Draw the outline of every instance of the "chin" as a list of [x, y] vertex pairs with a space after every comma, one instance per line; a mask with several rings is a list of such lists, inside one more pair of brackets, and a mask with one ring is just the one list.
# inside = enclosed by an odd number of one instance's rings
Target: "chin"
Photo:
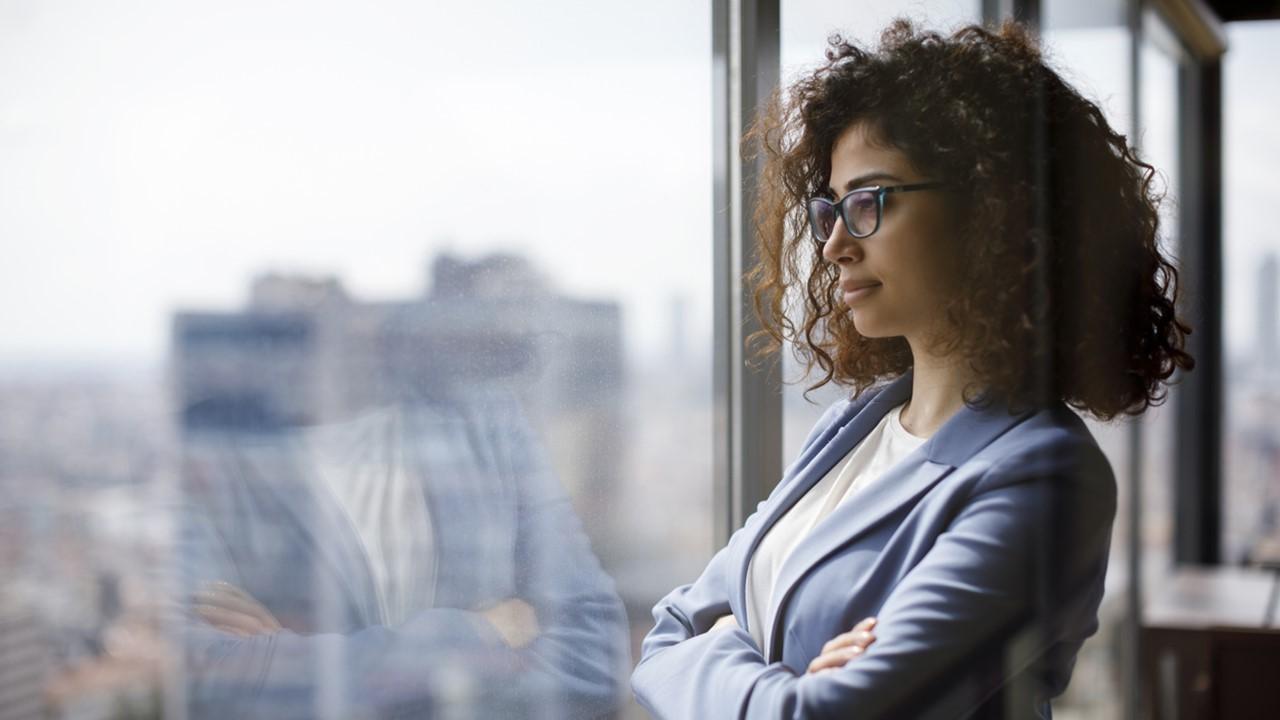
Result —
[[862, 322], [858, 322], [856, 313], [854, 313], [854, 326], [858, 333], [864, 337], [873, 338], [889, 337], [895, 334], [877, 326], [873, 323]]
[[890, 323], [885, 323], [882, 318], [876, 318], [875, 313], [859, 308], [849, 308], [848, 311], [854, 326], [858, 333], [864, 337], [871, 338], [884, 338], [898, 336], [904, 334]]

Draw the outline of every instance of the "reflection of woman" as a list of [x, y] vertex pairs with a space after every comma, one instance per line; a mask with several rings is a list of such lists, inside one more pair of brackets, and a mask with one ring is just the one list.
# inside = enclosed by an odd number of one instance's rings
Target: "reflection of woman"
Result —
[[615, 712], [621, 696], [619, 679], [628, 661], [625, 615], [610, 578], [602, 571], [515, 398], [500, 389], [478, 386], [439, 397], [394, 403], [327, 426], [202, 433], [187, 437], [180, 577], [193, 602], [181, 626], [189, 716], [213, 718], [516, 717], [597, 718]]
[[[753, 273], [758, 311], [771, 342], [792, 339], [802, 360], [854, 391], [827, 409], [777, 486], [693, 583], [677, 588], [659, 602], [631, 684], [640, 702], [660, 718], [960, 717], [968, 713], [1049, 717], [1049, 699], [1064, 691], [1080, 646], [1096, 629], [1117, 496], [1111, 467], [1073, 407], [1106, 419], [1145, 411], [1175, 369], [1194, 366], [1182, 347], [1187, 327], [1174, 316], [1176, 270], [1157, 248], [1157, 214], [1148, 165], [1139, 162], [1097, 109], [1044, 65], [1032, 36], [1012, 22], [995, 31], [972, 25], [945, 37], [899, 19], [886, 31], [874, 55], [834, 37], [825, 63], [774, 100], [750, 134], [767, 152], [757, 213], [760, 261]], [[797, 289], [804, 299], [799, 330], [786, 315], [787, 300]]]

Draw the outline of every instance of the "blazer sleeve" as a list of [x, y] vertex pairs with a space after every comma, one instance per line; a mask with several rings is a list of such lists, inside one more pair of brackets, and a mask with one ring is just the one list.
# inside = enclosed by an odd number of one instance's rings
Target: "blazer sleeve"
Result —
[[[240, 637], [220, 632], [184, 613], [181, 630], [187, 665], [187, 697], [193, 717], [316, 718], [320, 704], [344, 717], [462, 713], [490, 717], [525, 716], [553, 706], [556, 717], [589, 718], [612, 713], [625, 697], [625, 677], [630, 664], [625, 612], [611, 579], [601, 568], [567, 497], [516, 403], [498, 400], [486, 422], [493, 449], [512, 475], [518, 509], [516, 591], [536, 612], [541, 633], [527, 646], [513, 650], [481, 615], [465, 608], [437, 607], [422, 610], [398, 627], [370, 626], [351, 633], [300, 634], [286, 630], [263, 636]], [[200, 579], [236, 579], [234, 567], [220, 551], [218, 532], [195, 511], [185, 522], [184, 585], [191, 590]]]
[[[864, 654], [837, 670], [802, 675], [779, 663], [766, 664], [748, 634], [736, 627], [698, 635], [665, 650], [637, 668], [631, 684], [656, 718], [871, 718], [916, 716], [922, 702], [937, 710], [938, 694], [954, 677], [968, 674], [976, 658], [1000, 656], [1016, 636], [1030, 643], [1027, 662], [1056, 644], [1069, 623], [1087, 623], [1089, 635], [1096, 627], [1096, 613], [1115, 511], [1115, 482], [1109, 464], [1096, 445], [1080, 442], [1083, 447], [1021, 452], [992, 466], [922, 560], [902, 577], [878, 612], [877, 639]], [[959, 717], [998, 688], [1021, 668], [1008, 667], [1004, 676], [986, 677], [985, 686], [948, 697], [956, 704], [945, 717]]]

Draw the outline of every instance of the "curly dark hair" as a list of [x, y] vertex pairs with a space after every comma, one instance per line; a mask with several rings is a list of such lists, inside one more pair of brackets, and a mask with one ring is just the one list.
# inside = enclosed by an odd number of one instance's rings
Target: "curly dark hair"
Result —
[[[1151, 187], [1155, 168], [1141, 161], [1098, 109], [1045, 64], [1035, 33], [1013, 19], [992, 27], [968, 24], [947, 35], [919, 29], [913, 20], [899, 16], [882, 32], [877, 52], [869, 52], [837, 35], [829, 37], [825, 62], [787, 88], [777, 87], [743, 137], [743, 153], [749, 160], [763, 155], [754, 214], [757, 236], [755, 265], [744, 275], [762, 328], [748, 336], [752, 364], [790, 340], [807, 377], [816, 363], [826, 374], [806, 392], [831, 382], [853, 387], [855, 397], [879, 380], [904, 374], [912, 365], [912, 352], [904, 337], [865, 338], [856, 329], [835, 293], [840, 268], [824, 261], [806, 226], [805, 199], [824, 192], [830, 180], [832, 148], [843, 130], [865, 122], [871, 137], [902, 152], [925, 176], [949, 182], [966, 291], [941, 308], [948, 333], [934, 348], [943, 354], [962, 353], [987, 392], [975, 400], [966, 387], [965, 402], [978, 405], [1000, 396], [1014, 407], [1058, 400], [1108, 421], [1122, 412], [1135, 416], [1165, 401], [1167, 382], [1177, 367], [1192, 370], [1195, 360], [1183, 350], [1190, 327], [1175, 315], [1179, 272], [1158, 246], [1159, 204], [1165, 198]], [[790, 314], [802, 298], [799, 332]]]

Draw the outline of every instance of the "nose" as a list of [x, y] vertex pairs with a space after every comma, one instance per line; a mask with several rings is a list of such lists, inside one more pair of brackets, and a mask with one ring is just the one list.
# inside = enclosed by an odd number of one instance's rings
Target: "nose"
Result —
[[822, 246], [822, 255], [828, 261], [834, 264], [840, 264], [846, 262], [852, 262], [862, 257], [863, 249], [859, 240], [847, 232], [843, 219], [837, 218], [831, 233]]

